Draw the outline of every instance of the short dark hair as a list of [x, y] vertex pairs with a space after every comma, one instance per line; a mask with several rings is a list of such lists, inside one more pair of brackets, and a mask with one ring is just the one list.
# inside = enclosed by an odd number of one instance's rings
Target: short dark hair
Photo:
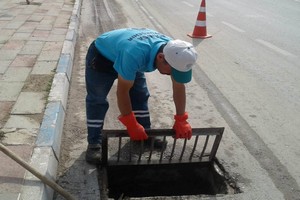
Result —
[[159, 49], [157, 53], [162, 53], [165, 46], [166, 46], [166, 42], [165, 44], [162, 44]]

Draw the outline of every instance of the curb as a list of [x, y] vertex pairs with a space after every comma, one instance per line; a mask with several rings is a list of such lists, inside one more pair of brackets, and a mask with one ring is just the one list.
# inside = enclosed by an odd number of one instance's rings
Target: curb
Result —
[[[52, 84], [48, 100], [43, 119], [33, 152], [29, 164], [38, 170], [41, 174], [46, 176], [54, 181], [56, 180], [56, 176], [60, 154], [61, 139], [63, 128], [70, 83], [73, 64], [75, 47], [77, 39], [77, 35], [79, 26], [79, 19], [82, 0], [75, 0], [73, 11], [70, 20], [68, 31], [65, 38], [62, 50]], [[54, 192], [50, 187], [45, 185], [44, 183], [29, 172], [26, 171], [21, 191], [20, 199], [27, 200], [27, 199], [36, 200], [48, 200], [53, 199]]]

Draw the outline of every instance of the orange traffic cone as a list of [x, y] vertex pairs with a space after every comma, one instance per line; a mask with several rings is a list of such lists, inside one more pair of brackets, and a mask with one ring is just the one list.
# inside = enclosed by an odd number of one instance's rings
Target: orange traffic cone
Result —
[[193, 38], [199, 38], [203, 39], [207, 38], [212, 37], [211, 35], [207, 35], [206, 24], [206, 15], [205, 0], [202, 0], [196, 23], [192, 34], [189, 34], [187, 35]]

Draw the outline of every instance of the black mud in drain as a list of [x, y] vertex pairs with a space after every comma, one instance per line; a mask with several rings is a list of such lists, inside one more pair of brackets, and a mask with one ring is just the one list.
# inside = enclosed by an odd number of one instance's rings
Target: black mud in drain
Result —
[[181, 164], [139, 165], [110, 166], [103, 169], [100, 178], [102, 183], [101, 185], [102, 199], [106, 199], [110, 198], [115, 199], [119, 199], [131, 197], [136, 198], [162, 196], [176, 196], [203, 195], [232, 194], [239, 193], [240, 191], [234, 182], [220, 171], [220, 170], [215, 163], [208, 164], [198, 163], [179, 163]]

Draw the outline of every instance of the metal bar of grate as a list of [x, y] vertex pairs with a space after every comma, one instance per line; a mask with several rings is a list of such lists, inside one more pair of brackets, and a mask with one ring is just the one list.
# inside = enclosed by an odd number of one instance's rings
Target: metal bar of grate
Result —
[[222, 135], [217, 135], [215, 141], [213, 145], [209, 159], [212, 160], [213, 160], [217, 152], [217, 150], [221, 141], [222, 137]]
[[178, 140], [174, 138], [173, 146], [172, 149], [171, 154], [169, 160], [172, 160], [174, 153], [176, 145], [176, 142]]
[[151, 161], [152, 154], [154, 149], [154, 137], [151, 137], [150, 140], [151, 140], [150, 149], [148, 161]]
[[[140, 142], [138, 147], [130, 140], [124, 143], [122, 140], [128, 139], [129, 137], [126, 130], [102, 130], [103, 137], [102, 150], [102, 165], [134, 165], [157, 164], [167, 164], [191, 162], [210, 162], [215, 158], [224, 130], [223, 126], [219, 128], [198, 128], [192, 129], [192, 136], [191, 140], [183, 139], [175, 139], [173, 129], [157, 129], [147, 130], [147, 133], [150, 139], [150, 150], [146, 147], [144, 141]], [[155, 137], [163, 137], [163, 141], [168, 141], [169, 143], [166, 149], [161, 149], [157, 151], [154, 147], [154, 143]], [[109, 158], [108, 146], [108, 142], [112, 150], [112, 146], [116, 146], [116, 157], [112, 155]], [[118, 145], [109, 140], [115, 138], [119, 138]], [[122, 149], [126, 144], [129, 145], [129, 150]], [[127, 150], [129, 155], [125, 158], [121, 155], [126, 155]], [[202, 137], [205, 143], [199, 142]], [[137, 157], [132, 155], [136, 153]]]
[[139, 153], [138, 162], [142, 161], [141, 160], [142, 154], [143, 154], [144, 146], [144, 142], [143, 140], [140, 144], [140, 149]]
[[130, 139], [129, 146], [129, 150], [130, 154], [129, 155], [129, 162], [133, 161], [132, 160], [132, 153], [131, 155], [132, 149], [132, 142]]
[[187, 140], [188, 139], [184, 139], [184, 143], [181, 153], [179, 160], [181, 161], [183, 157], [185, 151]]
[[198, 143], [199, 135], [197, 135], [195, 139], [195, 140], [192, 151], [190, 155], [189, 161], [190, 160], [191, 160], [193, 156], [196, 149], [197, 143]]
[[[161, 150], [160, 157], [159, 161], [161, 162], [163, 158], [163, 154], [165, 150], [163, 147]], [[164, 136], [163, 139], [163, 143], [167, 142], [166, 141], [166, 136]]]
[[199, 158], [201, 162], [202, 159], [204, 154], [208, 143], [209, 137], [209, 135], [207, 135], [206, 138], [203, 149], [202, 150], [200, 157]]
[[122, 137], [119, 137], [119, 146], [118, 150], [119, 148], [118, 155], [118, 161], [120, 161], [121, 149], [122, 141]]

